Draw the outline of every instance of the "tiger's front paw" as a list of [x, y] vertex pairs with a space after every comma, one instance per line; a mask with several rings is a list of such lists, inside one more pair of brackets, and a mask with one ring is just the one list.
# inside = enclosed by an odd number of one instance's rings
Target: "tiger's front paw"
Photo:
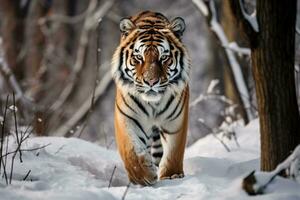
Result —
[[156, 183], [157, 179], [156, 167], [155, 166], [151, 160], [151, 157], [146, 154], [146, 155], [137, 156], [135, 164], [132, 167], [132, 169], [128, 169], [128, 175], [131, 182], [135, 184], [138, 184], [146, 186], [147, 185], [152, 185]]
[[183, 178], [184, 177], [184, 173], [182, 169], [183, 168], [177, 168], [173, 166], [168, 166], [160, 165], [159, 170], [159, 178], [160, 180], [171, 179]]
[[174, 174], [170, 176], [162, 176], [161, 175], [160, 180], [171, 179], [183, 178], [184, 176], [184, 174], [182, 173], [178, 173], [180, 174]]

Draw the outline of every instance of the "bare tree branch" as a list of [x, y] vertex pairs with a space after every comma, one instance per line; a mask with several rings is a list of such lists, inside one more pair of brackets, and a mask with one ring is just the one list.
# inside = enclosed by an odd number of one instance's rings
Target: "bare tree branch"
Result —
[[256, 43], [257, 35], [259, 31], [259, 27], [256, 16], [256, 11], [255, 11], [250, 15], [247, 13], [244, 7], [244, 3], [243, 0], [229, 0], [229, 3], [232, 9], [233, 14], [236, 16], [237, 21], [240, 25], [243, 32], [247, 37], [247, 38], [250, 42], [251, 45], [255, 45]]
[[[243, 104], [245, 108], [248, 119], [250, 120], [254, 118], [254, 114], [252, 112], [251, 107], [250, 96], [242, 73], [241, 68], [236, 58], [231, 50], [225, 48], [225, 52], [232, 71], [233, 72], [234, 80], [236, 85]], [[215, 6], [215, 2], [212, 0], [208, 2], [204, 2], [201, 0], [193, 0], [193, 2], [196, 6], [206, 18], [209, 25], [211, 29], [223, 46], [229, 46], [229, 42], [226, 36], [222, 27], [217, 20], [217, 15]]]
[[[71, 127], [75, 127], [78, 122], [86, 115], [90, 108], [91, 103], [93, 96], [93, 94], [91, 94], [83, 104], [72, 117], [68, 121], [53, 132], [53, 135], [60, 136], [64, 136], [73, 128]], [[112, 72], [108, 71], [101, 80], [99, 84], [97, 86], [95, 93], [95, 100], [93, 101], [97, 101], [98, 98], [104, 94], [107, 88], [112, 81], [111, 74], [111, 73]]]
[[11, 87], [15, 94], [16, 101], [20, 100], [22, 105], [23, 106], [24, 106], [28, 109], [32, 109], [32, 110], [36, 109], [36, 107], [33, 102], [26, 97], [19, 84], [15, 76], [10, 68], [7, 63], [4, 56], [4, 50], [2, 44], [2, 39], [0, 36], [0, 71], [9, 86]]
[[88, 9], [82, 13], [72, 17], [58, 14], [55, 14], [48, 16], [40, 18], [38, 22], [40, 26], [42, 26], [46, 25], [47, 22], [58, 22], [62, 23], [73, 24], [77, 23], [81, 21], [86, 17], [88, 13]]
[[258, 32], [259, 32], [258, 21], [257, 23], [256, 14], [256, 10], [250, 15], [247, 13], [244, 7], [244, 5], [243, 0], [239, 0], [239, 4], [240, 10], [243, 16], [243, 19], [246, 20], [251, 27], [253, 31]]
[[229, 46], [223, 46], [223, 47], [228, 49], [236, 53], [241, 57], [242, 56], [246, 56], [250, 57], [251, 55], [251, 50], [249, 48], [241, 47], [235, 42], [231, 42], [227, 45]]
[[91, 0], [87, 10], [86, 12], [87, 12], [80, 38], [76, 59], [73, 70], [69, 78], [67, 85], [63, 90], [58, 98], [58, 100], [51, 106], [51, 110], [55, 110], [61, 107], [67, 99], [72, 92], [76, 82], [79, 73], [82, 69], [84, 63], [87, 46], [89, 38], [89, 32], [97, 25], [97, 21], [103, 17], [112, 6], [114, 2], [115, 1], [105, 1], [105, 2], [99, 9], [94, 12], [96, 8], [97, 4], [97, 0]]

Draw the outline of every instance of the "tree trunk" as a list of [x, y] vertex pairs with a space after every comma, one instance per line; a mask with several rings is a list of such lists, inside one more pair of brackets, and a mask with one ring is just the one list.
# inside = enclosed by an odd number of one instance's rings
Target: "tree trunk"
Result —
[[261, 170], [268, 171], [273, 170], [279, 163], [283, 161], [300, 142], [300, 121], [296, 96], [294, 73], [295, 39], [295, 27], [297, 0], [282, 1], [264, 0], [257, 0], [257, 18], [260, 29], [255, 44], [251, 43], [252, 49], [252, 53], [253, 73], [255, 82], [260, 120], [261, 142]]

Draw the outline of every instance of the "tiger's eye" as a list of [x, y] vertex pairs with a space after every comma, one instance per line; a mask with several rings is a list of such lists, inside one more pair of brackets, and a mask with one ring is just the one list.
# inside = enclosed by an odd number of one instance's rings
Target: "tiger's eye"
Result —
[[161, 56], [161, 60], [163, 60], [163, 61], [167, 59], [168, 59], [169, 56], [167, 55], [163, 55]]
[[141, 60], [144, 58], [140, 55], [135, 55], [136, 59]]

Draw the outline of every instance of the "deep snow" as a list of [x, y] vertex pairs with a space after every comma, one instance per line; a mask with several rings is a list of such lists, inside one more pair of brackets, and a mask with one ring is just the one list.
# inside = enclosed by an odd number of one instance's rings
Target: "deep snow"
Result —
[[[128, 182], [121, 160], [116, 151], [106, 149], [100, 146], [76, 138], [34, 137], [26, 141], [22, 149], [33, 148], [50, 143], [50, 145], [40, 150], [23, 152], [23, 164], [16, 159], [12, 185], [6, 186], [3, 178], [0, 182], [0, 200], [38, 200], [42, 199], [49, 200], [75, 200], [79, 199], [90, 200], [102, 199], [109, 200], [122, 198]], [[196, 199], [264, 199], [268, 200], [281, 199], [293, 200], [300, 199], [300, 185], [294, 181], [277, 177], [267, 189], [268, 194], [252, 197], [248, 196], [241, 188], [241, 179], [252, 171], [259, 168], [259, 143], [258, 120], [254, 120], [247, 127], [236, 128], [239, 148], [234, 141], [223, 139], [231, 151], [227, 152], [221, 143], [214, 136], [209, 135], [198, 141], [186, 150], [184, 166], [186, 176], [182, 179], [160, 181], [152, 187], [130, 186], [127, 194], [126, 199]], [[112, 183], [112, 187], [108, 188], [109, 181], [115, 165], [116, 169]], [[22, 181], [29, 169], [31, 172], [25, 181]], [[14, 149], [15, 144], [11, 143], [9, 148]]]

